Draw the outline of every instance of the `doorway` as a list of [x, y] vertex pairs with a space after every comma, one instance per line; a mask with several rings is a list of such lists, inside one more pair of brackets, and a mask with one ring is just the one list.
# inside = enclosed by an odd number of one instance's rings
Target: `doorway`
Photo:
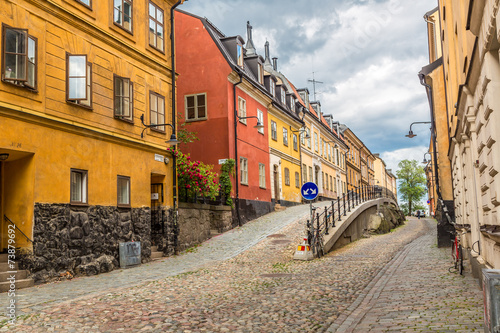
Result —
[[274, 165], [273, 168], [274, 185], [275, 199], [276, 203], [279, 203], [280, 199], [280, 195], [279, 176], [279, 167], [278, 165]]

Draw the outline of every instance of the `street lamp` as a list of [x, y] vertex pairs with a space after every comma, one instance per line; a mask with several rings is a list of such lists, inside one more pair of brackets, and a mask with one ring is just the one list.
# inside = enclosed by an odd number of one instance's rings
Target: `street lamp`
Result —
[[260, 121], [260, 120], [257, 116], [253, 116], [241, 117], [237, 115], [236, 115], [239, 120], [241, 120], [251, 118], [256, 118], [257, 120], [257, 124], [253, 127], [256, 128], [259, 130], [264, 128], [264, 126]]
[[172, 133], [169, 141], [166, 142], [172, 145], [176, 145], [180, 142], [176, 139], [175, 131], [174, 133], [174, 127], [173, 125], [168, 123], [162, 124], [152, 124], [146, 125], [144, 122], [144, 113], [140, 118], [141, 121], [143, 126], [146, 127], [142, 130], [141, 134], [141, 138], [143, 138], [143, 134], [146, 129], [153, 127], [166, 126], [170, 126], [172, 129]]
[[[427, 151], [424, 155], [424, 161], [423, 159], [422, 164], [427, 164], [432, 161], [432, 158], [430, 153], [428, 152]], [[425, 156], [427, 155], [431, 156], [429, 158], [429, 160], [427, 160]]]
[[418, 136], [417, 135], [413, 133], [412, 129], [411, 129], [414, 124], [431, 124], [431, 122], [414, 122], [410, 125], [410, 129], [408, 134], [404, 136], [411, 138], [416, 137], [414, 136]]

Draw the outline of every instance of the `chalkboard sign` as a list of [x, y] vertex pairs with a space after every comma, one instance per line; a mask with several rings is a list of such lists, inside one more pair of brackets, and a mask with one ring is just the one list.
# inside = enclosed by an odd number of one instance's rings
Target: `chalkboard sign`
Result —
[[120, 266], [122, 268], [127, 268], [132, 266], [141, 265], [141, 242], [126, 242], [119, 244]]

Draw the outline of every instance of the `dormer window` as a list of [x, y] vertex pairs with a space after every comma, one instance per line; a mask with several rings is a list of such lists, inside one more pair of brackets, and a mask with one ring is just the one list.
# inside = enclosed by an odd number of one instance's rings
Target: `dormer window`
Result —
[[258, 80], [260, 84], [264, 84], [264, 74], [263, 65], [259, 63], [258, 66]]
[[273, 97], [275, 96], [275, 82], [272, 80], [270, 80], [270, 92]]
[[282, 86], [281, 89], [281, 101], [283, 105], [286, 105], [286, 93], [284, 88]]
[[292, 112], [295, 112], [295, 98], [291, 97], [290, 100], [290, 108]]
[[238, 44], [237, 47], [237, 62], [238, 66], [243, 67], [243, 48], [241, 44]]

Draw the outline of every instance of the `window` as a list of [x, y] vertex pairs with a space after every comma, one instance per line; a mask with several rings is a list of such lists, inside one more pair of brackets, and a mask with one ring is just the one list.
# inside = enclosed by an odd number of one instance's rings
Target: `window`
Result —
[[273, 140], [277, 141], [277, 126], [276, 122], [272, 121], [271, 122], [271, 136]]
[[326, 185], [326, 190], [329, 190], [329, 186], [327, 185], [329, 185], [328, 180], [328, 174], [325, 174], [326, 178], [325, 177]]
[[[164, 97], [160, 95], [150, 91], [150, 121], [151, 125], [158, 124], [165, 124], [165, 101]], [[156, 126], [150, 128], [153, 130], [165, 132], [165, 126]]]
[[270, 92], [273, 97], [275, 96], [275, 83], [271, 78], [270, 83]]
[[3, 28], [3, 62], [2, 79], [7, 82], [35, 90], [37, 87], [37, 39], [29, 35], [27, 29], [20, 29], [10, 28], [4, 25]]
[[327, 148], [328, 160], [331, 161], [331, 147], [329, 143], [327, 146]]
[[314, 133], [314, 139], [315, 151], [318, 152], [319, 150], [318, 134], [316, 133]]
[[114, 13], [113, 15], [114, 23], [127, 31], [132, 32], [132, 18], [133, 0], [114, 0]]
[[310, 129], [308, 128], [306, 129], [307, 137], [307, 144], [308, 148], [311, 148], [311, 140]]
[[288, 131], [287, 129], [283, 127], [283, 144], [286, 146], [288, 146]]
[[[264, 125], [264, 120], [263, 111], [259, 110], [257, 110], [257, 114], [258, 122], [263, 125]], [[264, 128], [262, 127], [263, 128], [259, 128], [258, 131], [259, 133], [264, 134]]]
[[263, 66], [260, 62], [258, 65], [258, 77], [259, 83], [263, 84], [264, 82], [264, 73]]
[[286, 105], [286, 93], [284, 87], [281, 87], [281, 103], [284, 105]]
[[91, 107], [92, 101], [92, 91], [91, 87], [92, 75], [91, 64], [87, 62], [87, 55], [72, 55], [67, 53], [66, 57], [67, 61], [66, 66], [67, 64], [67, 88], [66, 95], [67, 101], [81, 105]]
[[153, 47], [163, 52], [164, 50], [164, 13], [161, 9], [151, 2], [149, 4], [149, 44]]
[[133, 85], [130, 81], [130, 79], [117, 76], [114, 76], [114, 113], [115, 117], [119, 118], [124, 120], [133, 121]]
[[330, 190], [333, 191], [334, 190], [333, 187], [333, 179], [331, 175], [330, 176]]
[[292, 96], [290, 99], [290, 108], [292, 112], [295, 112], [295, 98]]
[[259, 163], [259, 184], [260, 188], [266, 188], [265, 170], [265, 165], [261, 163]]
[[302, 181], [303, 179], [303, 183], [307, 182], [307, 167], [304, 163], [302, 169], [303, 174], [302, 179], [303, 177]]
[[238, 66], [243, 67], [243, 50], [242, 45], [238, 44], [237, 47], [237, 62]]
[[92, 0], [75, 0], [78, 2], [82, 4], [91, 9], [92, 7]]
[[87, 178], [88, 172], [85, 170], [71, 169], [70, 176], [70, 204], [87, 204]]
[[302, 145], [305, 145], [305, 135], [304, 131], [300, 133], [300, 141]]
[[[240, 97], [238, 99], [238, 113], [240, 118], [245, 118], [247, 117], [246, 108], [246, 100]], [[246, 119], [239, 119], [240, 122], [244, 124], [247, 124]]]
[[206, 92], [201, 94], [189, 95], [185, 96], [186, 120], [188, 121], [205, 120], [207, 119], [206, 100]]
[[298, 139], [296, 134], [293, 134], [293, 149], [296, 151], [298, 151]]
[[117, 179], [117, 202], [118, 206], [121, 206], [130, 207], [130, 177], [124, 176], [118, 176]]
[[248, 184], [248, 161], [246, 158], [240, 157], [240, 170], [241, 176], [240, 180], [241, 184], [249, 185]]
[[325, 175], [323, 171], [322, 173], [322, 186], [324, 189], [325, 185]]
[[309, 166], [309, 182], [313, 182], [313, 171], [311, 166]]
[[285, 180], [285, 184], [286, 186], [290, 186], [290, 172], [288, 168], [284, 168]]
[[295, 184], [296, 188], [299, 188], [300, 186], [300, 177], [299, 172], [295, 172]]

